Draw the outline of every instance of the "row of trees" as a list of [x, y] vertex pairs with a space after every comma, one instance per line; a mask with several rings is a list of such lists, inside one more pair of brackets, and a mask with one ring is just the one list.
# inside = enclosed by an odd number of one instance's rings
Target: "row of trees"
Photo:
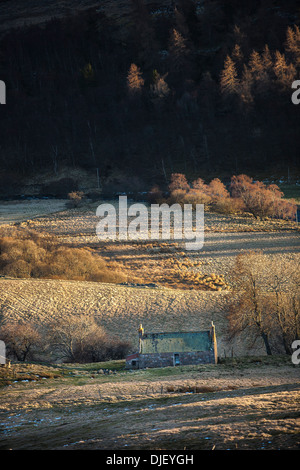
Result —
[[7, 358], [20, 361], [46, 359], [52, 361], [58, 360], [68, 362], [98, 362], [125, 358], [131, 348], [130, 343], [108, 335], [105, 331], [96, 321], [93, 317], [83, 315], [73, 316], [59, 318], [40, 326], [32, 321], [10, 322], [3, 322], [0, 326], [0, 339], [5, 342]]
[[226, 98], [239, 97], [242, 104], [247, 105], [251, 105], [254, 100], [267, 100], [270, 93], [275, 91], [279, 97], [285, 93], [289, 94], [291, 89], [291, 85], [296, 78], [299, 70], [300, 60], [300, 31], [299, 26], [296, 25], [287, 27], [285, 46], [284, 52], [278, 50], [270, 51], [269, 45], [265, 45], [262, 52], [252, 51], [248, 60], [245, 58], [241, 44], [237, 43], [234, 47], [231, 55], [227, 55], [220, 79], [220, 86], [222, 95]]
[[284, 194], [276, 184], [266, 184], [260, 181], [255, 181], [250, 177], [244, 174], [232, 176], [230, 184], [226, 187], [224, 183], [218, 178], [212, 179], [209, 184], [205, 183], [203, 179], [199, 178], [189, 183], [185, 175], [180, 173], [171, 174], [171, 181], [168, 187], [168, 194], [166, 195], [160, 190], [158, 186], [154, 186], [149, 193], [149, 201], [160, 203], [166, 200], [171, 204], [175, 203], [186, 204], [202, 204], [218, 212], [227, 213], [246, 212], [251, 214], [257, 218], [262, 218], [271, 217], [283, 219], [295, 220], [296, 214], [296, 204], [291, 201], [283, 199]]
[[[219, 84], [221, 95], [226, 99], [238, 95], [241, 104], [247, 105], [252, 104], [255, 99], [266, 99], [272, 91], [280, 95], [285, 92], [290, 93], [291, 85], [296, 78], [300, 63], [300, 28], [296, 25], [287, 28], [284, 53], [277, 50], [271, 51], [268, 45], [264, 45], [262, 52], [252, 50], [248, 59], [243, 52], [243, 44], [236, 43], [231, 53], [226, 56], [223, 69], [220, 74]], [[175, 69], [178, 73], [186, 70], [188, 60], [191, 52], [188, 48], [186, 38], [174, 27], [170, 37], [168, 54], [171, 70]], [[142, 93], [145, 83], [140, 67], [133, 63], [128, 71], [127, 80], [128, 91], [131, 96]], [[168, 73], [162, 76], [154, 69], [152, 82], [149, 88], [154, 99], [165, 99], [170, 94], [170, 89], [166, 80]], [[240, 37], [241, 33], [237, 27]]]

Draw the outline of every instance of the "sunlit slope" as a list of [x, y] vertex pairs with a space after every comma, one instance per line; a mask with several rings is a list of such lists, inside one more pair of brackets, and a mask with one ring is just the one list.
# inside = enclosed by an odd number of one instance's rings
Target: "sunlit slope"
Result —
[[62, 315], [65, 316], [82, 314], [95, 316], [103, 327], [111, 334], [132, 342], [134, 349], [138, 344], [138, 327], [141, 322], [146, 332], [173, 331], [187, 331], [209, 329], [212, 320], [215, 323], [220, 345], [223, 351], [223, 339], [226, 323], [224, 311], [226, 292], [205, 292], [201, 291], [158, 288], [136, 287], [88, 282], [54, 280], [24, 279], [0, 279], [0, 303], [4, 317], [7, 321], [31, 320], [41, 325], [52, 319]]

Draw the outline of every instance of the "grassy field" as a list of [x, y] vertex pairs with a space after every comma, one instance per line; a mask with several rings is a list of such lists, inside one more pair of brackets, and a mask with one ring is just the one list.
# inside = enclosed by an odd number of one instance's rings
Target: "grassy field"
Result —
[[208, 329], [213, 320], [217, 331], [219, 364], [132, 371], [124, 371], [124, 361], [88, 364], [61, 364], [13, 363], [10, 369], [0, 368], [0, 449], [187, 449], [299, 449], [299, 398], [300, 380], [299, 367], [293, 366], [290, 357], [265, 357], [263, 345], [258, 343], [245, 354], [246, 337], [242, 336], [232, 344], [227, 341], [226, 305], [230, 294], [232, 268], [237, 255], [244, 250], [258, 249], [282, 263], [299, 258], [299, 228], [295, 223], [269, 220], [261, 222], [253, 218], [206, 213], [205, 222], [205, 246], [200, 252], [187, 252], [182, 244], [142, 242], [112, 243], [98, 241], [95, 234], [96, 204], [89, 204], [81, 208], [52, 213], [48, 206], [45, 212], [23, 213], [23, 202], [10, 216], [6, 206], [2, 230], [10, 231], [17, 219], [19, 229], [30, 229], [42, 234], [52, 234], [64, 246], [87, 247], [108, 261], [117, 263], [130, 279], [133, 275], [141, 280], [141, 284], [122, 284], [52, 279], [25, 279], [0, 277], [0, 301], [2, 318], [8, 321], [30, 320], [41, 326], [58, 317], [83, 314], [94, 316], [109, 334], [131, 341], [133, 352], [138, 348], [137, 328], [141, 322], [147, 332]]
[[[300, 418], [298, 405], [300, 384], [299, 370], [285, 357], [254, 357], [225, 359], [219, 365], [184, 366], [176, 368], [150, 369], [138, 371], [124, 371], [124, 361], [105, 363], [64, 365], [14, 364], [6, 372], [8, 384], [0, 390], [0, 406], [1, 426], [0, 449], [67, 449], [71, 450], [106, 449], [164, 449], [183, 450], [208, 449], [299, 449]], [[109, 369], [110, 373], [104, 373], [104, 369]]]

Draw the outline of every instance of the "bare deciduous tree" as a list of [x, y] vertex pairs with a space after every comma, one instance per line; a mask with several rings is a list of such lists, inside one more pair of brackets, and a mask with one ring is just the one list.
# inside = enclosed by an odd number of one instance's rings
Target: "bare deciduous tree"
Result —
[[77, 360], [80, 362], [86, 349], [94, 344], [98, 343], [98, 347], [105, 339], [105, 334], [103, 329], [97, 324], [93, 318], [85, 315], [76, 316], [74, 315], [61, 318], [49, 324], [49, 340], [50, 348], [58, 354], [62, 358], [68, 361], [73, 362]]
[[300, 310], [300, 301], [299, 262], [271, 258], [261, 252], [250, 251], [238, 255], [233, 271], [233, 290], [230, 295], [230, 299], [228, 311], [229, 329], [229, 338], [234, 338], [244, 331], [248, 332], [248, 338], [252, 337], [257, 339], [259, 336], [263, 341], [267, 354], [272, 354], [272, 349], [276, 352], [283, 349], [286, 354], [291, 354], [291, 345], [294, 340], [299, 338], [300, 320], [299, 314]]
[[26, 359], [31, 358], [32, 359], [34, 351], [38, 350], [41, 346], [42, 342], [42, 337], [37, 327], [33, 322], [22, 322], [5, 323], [1, 326], [0, 333], [0, 339], [4, 341], [6, 345], [7, 356], [20, 361], [26, 361]]
[[86, 315], [61, 317], [48, 325], [49, 349], [60, 358], [69, 362], [97, 362], [112, 359], [119, 359], [125, 357], [131, 346], [128, 342], [115, 338], [108, 337], [103, 328], [97, 323], [93, 317]]

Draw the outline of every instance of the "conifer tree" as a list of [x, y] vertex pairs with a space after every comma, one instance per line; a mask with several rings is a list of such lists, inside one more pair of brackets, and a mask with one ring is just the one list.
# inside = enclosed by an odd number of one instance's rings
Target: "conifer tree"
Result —
[[185, 18], [182, 12], [176, 7], [175, 8], [174, 13], [176, 26], [176, 30], [181, 34], [186, 37], [187, 37], [189, 33], [189, 29], [186, 22]]
[[178, 30], [174, 28], [171, 33], [169, 44], [169, 52], [171, 57], [172, 67], [175, 71], [178, 71], [185, 67], [189, 53], [186, 43], [186, 39]]
[[261, 95], [265, 94], [267, 92], [269, 84], [269, 78], [265, 64], [265, 60], [257, 51], [253, 50], [250, 57], [249, 64], [249, 70], [251, 74], [253, 80], [254, 86], [254, 93]]
[[127, 77], [127, 86], [130, 96], [136, 96], [140, 94], [142, 92], [144, 84], [144, 79], [142, 78], [142, 74], [140, 69], [137, 65], [133, 63], [130, 67]]
[[269, 46], [266, 44], [263, 51], [262, 55], [264, 70], [270, 75], [273, 68], [273, 62], [272, 55], [270, 51]]
[[167, 73], [163, 76], [160, 75], [157, 71], [158, 70], [154, 70], [153, 75], [153, 82], [150, 87], [151, 91], [152, 98], [155, 100], [161, 100], [167, 97], [170, 92], [169, 86], [168, 85], [165, 80]]
[[240, 65], [242, 62], [244, 57], [243, 53], [239, 44], [235, 44], [232, 54], [232, 59], [233, 59], [235, 63]]
[[235, 64], [229, 55], [228, 55], [225, 61], [224, 68], [221, 74], [220, 83], [221, 92], [224, 97], [228, 97], [234, 95], [238, 93], [239, 81], [237, 76], [237, 72]]
[[287, 64], [285, 55], [276, 50], [275, 55], [274, 72], [276, 77], [277, 83], [284, 89], [290, 89], [291, 85], [294, 80], [296, 76], [296, 70], [293, 64]]
[[249, 68], [244, 64], [241, 82], [240, 83], [239, 91], [239, 95], [243, 103], [248, 105], [252, 103], [253, 101], [252, 89], [253, 81], [253, 77], [251, 72]]
[[264, 68], [263, 61], [260, 55], [257, 51], [253, 50], [250, 56], [249, 65], [249, 67], [254, 78], [256, 79], [260, 79], [264, 72]]
[[296, 67], [300, 67], [300, 30], [298, 26], [294, 24], [294, 30], [290, 25], [287, 29], [286, 42], [286, 50], [287, 54], [291, 57], [291, 59], [296, 66]]
[[233, 38], [238, 45], [242, 47], [244, 47], [247, 37], [247, 36], [241, 29], [238, 25], [235, 25], [233, 29]]

